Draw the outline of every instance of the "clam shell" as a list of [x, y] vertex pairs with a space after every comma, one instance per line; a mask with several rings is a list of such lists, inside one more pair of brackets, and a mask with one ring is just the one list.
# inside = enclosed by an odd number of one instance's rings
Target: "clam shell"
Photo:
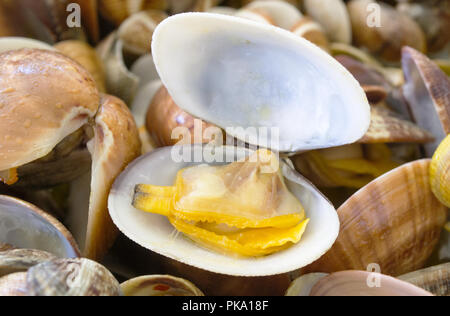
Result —
[[55, 256], [47, 252], [37, 250], [23, 249], [14, 249], [16, 250], [11, 250], [0, 252], [0, 277], [13, 273], [21, 272], [25, 272], [31, 267], [41, 263], [49, 260], [56, 259]]
[[304, 17], [295, 24], [291, 30], [293, 33], [306, 39], [320, 47], [326, 50], [328, 50], [329, 43], [327, 37], [324, 32], [323, 28], [317, 23], [309, 17]]
[[153, 33], [158, 24], [168, 16], [164, 11], [148, 10], [134, 14], [125, 20], [121, 25], [118, 31], [118, 37], [123, 43], [123, 48], [129, 53], [139, 56], [151, 52], [151, 45]]
[[450, 80], [448, 76], [439, 69], [440, 68], [424, 55], [410, 47], [403, 48], [402, 64], [406, 79], [406, 83], [403, 87], [403, 94], [410, 107], [415, 122], [421, 127], [431, 132], [435, 138], [435, 142], [425, 146], [427, 155], [431, 157], [440, 143], [450, 132]]
[[26, 286], [26, 278], [27, 274], [23, 272], [18, 273], [14, 273], [0, 278], [0, 296], [14, 297], [23, 296], [28, 296]]
[[436, 196], [442, 203], [448, 207], [450, 207], [450, 141], [450, 133], [444, 140], [438, 148], [434, 155], [430, 168], [430, 182], [433, 192]]
[[275, 23], [270, 17], [270, 16], [263, 11], [254, 9], [253, 10], [247, 9], [242, 9], [238, 11], [233, 15], [236, 17], [247, 19], [256, 22], [269, 25], [275, 25]]
[[[237, 276], [265, 276], [286, 273], [300, 268], [317, 259], [329, 249], [334, 241], [339, 224], [333, 207], [312, 185], [307, 182], [287, 164], [283, 164], [282, 169], [288, 186], [291, 191], [302, 203], [310, 222], [301, 242], [284, 251], [265, 257], [256, 259], [227, 256], [204, 248], [194, 242], [175, 233], [173, 227], [166, 218], [158, 215], [141, 212], [132, 207], [132, 201], [135, 184], [146, 183], [158, 185], [172, 185], [178, 170], [186, 167], [206, 163], [201, 159], [197, 163], [177, 162], [173, 158], [172, 154], [182, 150], [186, 156], [195, 152], [199, 153], [209, 148], [198, 145], [188, 145], [157, 149], [139, 158], [127, 167], [126, 171], [116, 180], [109, 198], [109, 211], [114, 222], [125, 235], [140, 245], [144, 247], [176, 261], [215, 273]], [[238, 147], [215, 147], [216, 157], [239, 159], [251, 154], [251, 151]], [[206, 291], [211, 285], [203, 287], [208, 278], [198, 278], [188, 277]]]
[[351, 44], [352, 38], [352, 30], [349, 15], [345, 3], [341, 0], [304, 0], [303, 5], [307, 14], [320, 24], [324, 29], [327, 36], [331, 41]]
[[403, 46], [411, 46], [422, 52], [426, 52], [426, 39], [424, 34], [419, 25], [413, 20], [406, 15], [385, 3], [378, 3], [381, 9], [380, 16], [380, 27], [373, 27], [368, 22], [374, 14], [370, 7], [378, 2], [371, 0], [353, 0], [348, 3], [348, 9], [350, 16], [354, 38], [356, 45], [364, 47], [374, 54], [389, 62], [396, 62], [400, 61], [401, 55], [401, 50]]
[[40, 210], [36, 207], [30, 204], [14, 198], [0, 195], [0, 241], [20, 248], [35, 249], [46, 251], [60, 257], [70, 257], [68, 258], [78, 257], [80, 253], [75, 241], [69, 231], [59, 222], [56, 219]]
[[314, 287], [317, 282], [327, 276], [328, 276], [328, 274], [322, 273], [311, 273], [302, 276], [293, 281], [292, 283], [286, 292], [286, 296], [309, 296], [313, 287]]
[[26, 280], [27, 294], [31, 296], [121, 296], [122, 294], [119, 283], [109, 271], [98, 263], [85, 259], [55, 259], [35, 266], [29, 269], [27, 275]]
[[192, 283], [184, 279], [178, 278], [168, 275], [150, 275], [136, 278], [127, 281], [121, 284], [121, 288], [125, 296], [204, 296], [204, 294]]
[[415, 285], [423, 289], [432, 293], [437, 296], [450, 296], [450, 263], [446, 263], [441, 265], [432, 267], [417, 271], [398, 277], [400, 279]]
[[[160, 24], [154, 34], [152, 52], [158, 72], [169, 93], [177, 105], [190, 114], [219, 127], [227, 129], [227, 134], [252, 145], [268, 146], [268, 137], [258, 137], [256, 129], [272, 127], [272, 133], [279, 133], [279, 143], [269, 145], [274, 151], [291, 152], [343, 145], [358, 140], [367, 131], [370, 121], [370, 111], [367, 99], [358, 82], [338, 62], [312, 43], [282, 29], [228, 16], [205, 13], [187, 13], [170, 17]], [[203, 25], [208, 25], [208, 31], [204, 31]], [[307, 107], [314, 103], [314, 110]], [[245, 128], [228, 128], [237, 126]]]
[[273, 21], [273, 24], [277, 26], [287, 30], [291, 30], [294, 26], [302, 17], [301, 12], [294, 6], [286, 2], [282, 1], [267, 0], [265, 1], [253, 1], [244, 8], [250, 11], [262, 12], [261, 13], [268, 16], [271, 21]]
[[165, 10], [167, 6], [166, 0], [99, 0], [99, 11], [102, 16], [113, 23], [118, 26], [127, 19], [131, 15], [143, 10], [155, 9], [158, 10]]
[[21, 37], [4, 37], [0, 38], [0, 53], [6, 52], [12, 50], [16, 50], [24, 48], [32, 48], [48, 50], [55, 50], [53, 47], [43, 42], [37, 40]]
[[131, 68], [131, 72], [139, 78], [139, 91], [146, 85], [149, 83], [160, 79], [153, 60], [153, 56], [150, 54], [145, 54], [138, 59], [133, 64]]
[[105, 92], [106, 90], [104, 67], [99, 57], [96, 52], [91, 46], [84, 42], [80, 41], [72, 40], [57, 43], [54, 47], [63, 54], [73, 59], [82, 65], [93, 77], [95, 81], [100, 92]]
[[[345, 271], [341, 272], [337, 272], [325, 277], [318, 281], [311, 291], [310, 296], [432, 296], [432, 294], [406, 282], [393, 278], [389, 276], [362, 271]], [[376, 279], [379, 281], [379, 287], [375, 284], [371, 285], [370, 281]]]
[[316, 262], [305, 270], [312, 272], [332, 272], [348, 270], [366, 270], [370, 264], [378, 264], [383, 274], [398, 276], [422, 268], [431, 254], [438, 242], [441, 231], [446, 221], [447, 213], [447, 208], [438, 201], [431, 191], [429, 183], [429, 160], [419, 160], [402, 166], [378, 178], [357, 192], [338, 209], [341, 226], [339, 237], [330, 251]]

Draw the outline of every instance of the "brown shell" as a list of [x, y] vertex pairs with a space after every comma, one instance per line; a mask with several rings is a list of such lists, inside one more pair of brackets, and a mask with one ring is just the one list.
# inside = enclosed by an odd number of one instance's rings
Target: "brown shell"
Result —
[[362, 87], [367, 97], [370, 104], [377, 104], [383, 101], [387, 98], [388, 94], [388, 92], [383, 86], [379, 85], [363, 85]]
[[94, 130], [95, 136], [93, 140], [91, 194], [89, 209], [89, 215], [84, 254], [86, 257], [98, 260], [101, 259], [112, 245], [117, 235], [117, 229], [112, 222], [107, 209], [107, 202], [110, 189], [116, 177], [124, 170], [127, 165], [141, 154], [141, 144], [139, 136], [139, 132], [129, 108], [119, 99], [108, 95], [103, 95], [101, 102], [101, 106], [96, 116]]
[[98, 0], [75, 0], [75, 2], [79, 4], [81, 9], [83, 25], [85, 25], [90, 38], [94, 43], [98, 42], [100, 36], [100, 32], [98, 14]]
[[408, 121], [399, 118], [392, 112], [382, 107], [372, 106], [371, 113], [371, 124], [368, 131], [362, 139], [357, 142], [362, 143], [423, 143], [432, 142], [434, 139], [433, 135], [414, 124]]
[[406, 15], [396, 10], [392, 7], [384, 3], [378, 3], [381, 7], [380, 18], [380, 27], [373, 27], [369, 26], [368, 22], [374, 13], [368, 9], [368, 5], [376, 3], [374, 0], [353, 0], [348, 3], [348, 8], [350, 15], [355, 43], [359, 46], [365, 47], [372, 53], [390, 62], [398, 62], [401, 57], [401, 50], [403, 46], [411, 46], [423, 52], [426, 52], [426, 39], [424, 34], [419, 25], [413, 20]]
[[121, 288], [125, 296], [204, 296], [204, 294], [193, 284], [187, 280], [178, 278], [168, 275], [150, 275], [136, 278], [127, 281], [121, 284]]
[[92, 76], [97, 84], [97, 87], [100, 92], [106, 92], [105, 83], [105, 78], [104, 67], [101, 61], [94, 48], [93, 48], [88, 44], [82, 41], [72, 40], [67, 41], [59, 42], [54, 47], [59, 51], [66, 56], [71, 58], [76, 61], [86, 69]]
[[435, 266], [400, 276], [399, 279], [411, 283], [432, 293], [437, 296], [450, 296], [450, 263], [446, 263], [441, 265]]
[[419, 126], [432, 132], [436, 139], [435, 143], [432, 144], [426, 148], [427, 154], [431, 156], [439, 144], [446, 135], [450, 133], [450, 79], [441, 69], [426, 56], [414, 49], [406, 46], [403, 50], [402, 63], [406, 79], [406, 83], [403, 88], [403, 94], [408, 103], [414, 119]]
[[[175, 145], [180, 142], [180, 139], [173, 139], [172, 134], [173, 130], [178, 127], [186, 127], [190, 133], [189, 137], [183, 138], [183, 143], [192, 143], [194, 140], [194, 127], [196, 118], [184, 111], [176, 105], [166, 88], [162, 86], [155, 96], [151, 103], [147, 113], [146, 127], [158, 147]], [[203, 131], [209, 127], [215, 127], [214, 125], [198, 120], [200, 123]], [[210, 141], [203, 138], [203, 142], [206, 143]]]
[[109, 271], [104, 267], [96, 262], [85, 259], [57, 259], [42, 263], [31, 268], [27, 273], [26, 280], [27, 294], [31, 296], [119, 296], [122, 294], [119, 283]]
[[304, 270], [311, 272], [324, 272], [328, 273], [349, 270], [366, 270], [370, 264], [378, 264], [383, 274], [398, 276], [422, 268], [438, 243], [441, 231], [446, 221], [447, 213], [447, 208], [438, 201], [431, 191], [429, 183], [429, 172], [430, 160], [419, 160], [402, 166], [386, 174], [372, 182], [355, 194], [338, 209], [341, 225], [339, 237], [331, 250], [316, 262]]
[[96, 85], [90, 74], [82, 67], [71, 59], [59, 53], [44, 50], [30, 49], [21, 49], [0, 54], [0, 131], [2, 147], [0, 149], [0, 171], [20, 166], [45, 156], [62, 140], [88, 122], [89, 118], [94, 116], [97, 111], [100, 99]]
[[296, 24], [295, 24], [291, 30], [291, 32], [304, 38], [322, 48], [328, 52], [329, 46], [329, 42], [325, 33], [322, 28], [319, 24], [309, 17], [304, 17]]
[[118, 26], [126, 19], [133, 14], [143, 10], [155, 9], [158, 10], [165, 10], [167, 6], [166, 0], [99, 0], [99, 10], [101, 15], [105, 18], [113, 23]]

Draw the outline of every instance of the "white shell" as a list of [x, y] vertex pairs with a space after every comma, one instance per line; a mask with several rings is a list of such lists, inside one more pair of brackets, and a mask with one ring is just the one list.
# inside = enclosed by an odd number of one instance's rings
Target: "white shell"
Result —
[[[182, 146], [161, 148], [139, 158], [130, 165], [117, 179], [110, 193], [108, 207], [112, 218], [116, 226], [129, 238], [143, 247], [170, 258], [195, 267], [217, 273], [238, 276], [265, 276], [286, 273], [303, 267], [316, 260], [328, 251], [337, 238], [339, 230], [339, 221], [334, 207], [322, 196], [320, 192], [304, 179], [290, 166], [283, 164], [282, 168], [286, 183], [291, 191], [303, 204], [306, 214], [310, 221], [301, 241], [288, 249], [262, 258], [250, 258], [229, 256], [208, 250], [198, 245], [177, 232], [165, 217], [140, 211], [131, 206], [135, 185], [142, 183], [161, 185], [172, 185], [178, 171], [186, 167], [207, 162], [201, 159], [196, 163], [175, 162], [172, 152], [177, 153], [181, 148], [189, 156], [203, 149], [202, 145]], [[248, 156], [252, 151], [238, 147], [218, 147], [214, 150], [219, 157], [226, 153], [236, 160]]]
[[[223, 128], [235, 127], [228, 134], [253, 145], [268, 147], [275, 151], [292, 152], [338, 146], [355, 142], [365, 134], [370, 124], [370, 107], [363, 89], [352, 75], [332, 57], [310, 42], [282, 29], [234, 17], [207, 13], [186, 13], [173, 16], [160, 23], [154, 33], [152, 49], [155, 64], [162, 81], [177, 105], [190, 114]], [[260, 127], [271, 128], [272, 135], [279, 132], [279, 142], [267, 143], [271, 136], [257, 135]]]
[[346, 6], [343, 0], [304, 0], [304, 6], [307, 14], [317, 21], [325, 30], [328, 38], [332, 41], [349, 44], [352, 42], [352, 28], [348, 11]]
[[301, 13], [295, 6], [283, 1], [267, 0], [265, 1], [254, 1], [248, 4], [245, 8], [251, 10], [261, 10], [268, 14], [274, 22], [276, 26], [283, 28], [287, 30], [291, 30], [294, 25], [303, 17]]
[[1, 53], [12, 50], [16, 50], [24, 48], [32, 48], [39, 49], [50, 50], [54, 51], [55, 49], [51, 46], [44, 42], [32, 39], [20, 37], [2, 37], [4, 38], [0, 38], [0, 53]]

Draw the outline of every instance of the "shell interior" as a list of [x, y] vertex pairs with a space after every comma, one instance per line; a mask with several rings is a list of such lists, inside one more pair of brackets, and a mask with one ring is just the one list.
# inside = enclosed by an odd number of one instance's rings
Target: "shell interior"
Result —
[[163, 82], [177, 105], [190, 114], [225, 129], [228, 134], [250, 144], [270, 148], [275, 151], [291, 152], [343, 145], [354, 142], [364, 135], [370, 125], [370, 107], [363, 90], [354, 77], [334, 59], [315, 45], [283, 29], [229, 16], [206, 13], [185, 13], [168, 18], [160, 24], [154, 33], [152, 50], [157, 70]]
[[[239, 276], [262, 276], [280, 274], [295, 270], [307, 265], [322, 256], [332, 245], [337, 237], [339, 229], [339, 223], [335, 209], [313, 186], [306, 181], [288, 165], [283, 163], [282, 169], [288, 188], [301, 202], [310, 221], [309, 225], [300, 242], [285, 250], [259, 259], [226, 255], [211, 251], [198, 245], [177, 232], [165, 217], [140, 211], [131, 206], [135, 185], [142, 183], [166, 186], [172, 185], [178, 171], [184, 168], [210, 162], [202, 158], [193, 161], [198, 162], [185, 162], [178, 160], [180, 154], [187, 158], [200, 153], [207, 148], [199, 145], [192, 145], [161, 148], [139, 158], [128, 167], [116, 181], [111, 191], [109, 199], [109, 211], [114, 222], [125, 235], [140, 245], [167, 257], [198, 268], [218, 273]], [[216, 157], [227, 157], [233, 159], [224, 161], [232, 162], [246, 157], [252, 153], [248, 149], [236, 147], [216, 147], [215, 152]]]
[[5, 197], [0, 198], [0, 241], [20, 248], [41, 250], [46, 251], [61, 257], [70, 258], [74, 258], [78, 257], [72, 245], [60, 231], [43, 217], [30, 209], [26, 203], [20, 203], [16, 199]]

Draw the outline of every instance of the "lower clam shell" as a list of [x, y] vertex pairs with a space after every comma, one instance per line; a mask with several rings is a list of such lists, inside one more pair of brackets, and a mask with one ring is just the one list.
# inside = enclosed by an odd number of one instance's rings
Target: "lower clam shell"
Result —
[[397, 276], [423, 268], [438, 242], [440, 234], [447, 218], [447, 208], [438, 201], [432, 192], [429, 183], [429, 172], [430, 160], [419, 160], [402, 166], [378, 178], [357, 192], [338, 209], [338, 213], [341, 223], [341, 229], [338, 239], [330, 251], [316, 262], [304, 270], [312, 272], [332, 272], [348, 270], [366, 270], [371, 263], [379, 265], [383, 274]]

